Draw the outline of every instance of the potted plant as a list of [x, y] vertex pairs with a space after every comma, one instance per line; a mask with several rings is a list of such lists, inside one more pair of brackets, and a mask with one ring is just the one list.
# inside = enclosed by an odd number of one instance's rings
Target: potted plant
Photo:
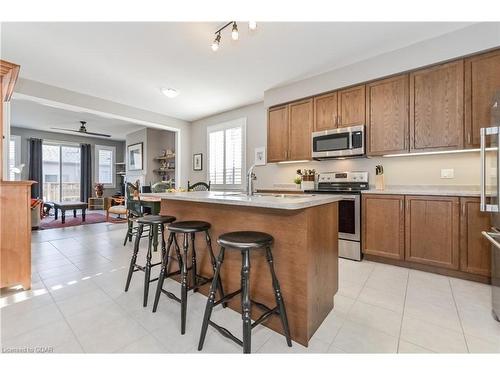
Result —
[[100, 183], [96, 183], [95, 185], [95, 189], [96, 197], [100, 198], [101, 197], [103, 196], [104, 186], [104, 184]]

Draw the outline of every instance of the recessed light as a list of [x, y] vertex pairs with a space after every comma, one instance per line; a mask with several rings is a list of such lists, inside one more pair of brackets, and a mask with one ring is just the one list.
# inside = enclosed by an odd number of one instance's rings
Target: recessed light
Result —
[[254, 30], [256, 30], [257, 26], [257, 22], [255, 21], [249, 21], [249, 29], [253, 31]]
[[176, 90], [172, 88], [162, 88], [161, 91], [163, 94], [169, 98], [174, 98], [178, 96], [179, 94], [180, 93]]

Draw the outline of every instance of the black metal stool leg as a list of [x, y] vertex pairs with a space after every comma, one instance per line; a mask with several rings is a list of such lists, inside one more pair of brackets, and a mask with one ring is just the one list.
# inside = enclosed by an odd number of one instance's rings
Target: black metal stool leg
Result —
[[164, 257], [165, 257], [166, 249], [165, 236], [164, 238], [165, 232], [165, 226], [166, 225], [162, 224], [160, 226], [161, 245], [161, 258], [162, 262]]
[[[220, 272], [215, 277], [215, 271], [217, 264], [215, 256], [213, 252], [211, 238], [208, 231], [205, 232], [206, 237], [206, 241], [208, 245], [209, 253], [214, 272], [214, 278], [217, 278], [219, 294], [220, 294], [220, 299], [224, 298], [225, 296], [221, 279]], [[227, 303], [223, 302], [222, 304], [224, 308], [227, 307]]]
[[139, 223], [137, 235], [135, 241], [133, 253], [131, 260], [128, 274], [125, 288], [125, 292], [127, 292], [129, 288], [133, 272], [134, 272], [136, 262], [139, 249], [140, 239], [142, 235], [143, 231], [143, 225]]
[[221, 247], [214, 271], [214, 275], [211, 286], [202, 324], [198, 348], [199, 351], [201, 351], [205, 340], [209, 322], [212, 312], [215, 300], [215, 296], [219, 279], [220, 269], [224, 260], [224, 254], [225, 250], [224, 247]]
[[[161, 294], [165, 277], [168, 273], [167, 274], [171, 246], [173, 241], [174, 233], [169, 233], [168, 244], [162, 260], [162, 264], [157, 286], [153, 308], [152, 312], [156, 312]], [[164, 234], [164, 227], [162, 227], [162, 237]], [[162, 248], [164, 244], [164, 240], [162, 246]]]
[[284, 301], [280, 289], [280, 285], [275, 273], [272, 253], [270, 248], [266, 246], [266, 255], [267, 259], [270, 269], [272, 280], [273, 288], [277, 305], [279, 309], [280, 317], [283, 329], [286, 338], [287, 344], [291, 348], [292, 344], [287, 316]]
[[191, 244], [192, 250], [191, 248], [192, 253], [191, 266], [191, 285], [193, 289], [193, 293], [196, 293], [198, 290], [197, 286], [196, 288], [197, 282], [197, 263], [196, 259], [195, 240], [195, 233], [191, 233], [190, 238], [191, 236]]
[[186, 324], [187, 302], [187, 298], [188, 284], [187, 280], [188, 274], [187, 264], [188, 254], [188, 247], [189, 243], [188, 234], [185, 232], [183, 242], [183, 260], [181, 270], [181, 334], [185, 334]]
[[158, 226], [154, 224], [149, 227], [148, 245], [148, 249], [146, 259], [145, 271], [144, 288], [144, 292], [143, 307], [146, 307], [147, 305], [149, 291], [150, 277], [152, 265], [151, 261], [152, 257], [152, 246], [155, 234], [157, 232], [154, 228]]
[[251, 319], [250, 315], [251, 309], [251, 305], [249, 293], [249, 288], [250, 256], [248, 248], [241, 251], [242, 253], [241, 285], [242, 290], [241, 299], [242, 314], [243, 326], [243, 353], [251, 353]]

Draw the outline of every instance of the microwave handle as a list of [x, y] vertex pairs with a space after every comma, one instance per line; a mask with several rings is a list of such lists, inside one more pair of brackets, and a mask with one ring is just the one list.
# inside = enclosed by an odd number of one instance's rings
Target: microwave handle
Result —
[[[496, 135], [497, 139], [497, 147], [500, 146], [500, 132], [498, 127], [491, 127], [487, 128], [481, 128], [480, 131], [480, 210], [483, 212], [499, 212], [499, 204], [487, 204], [486, 199], [486, 136], [491, 135]], [[497, 198], [499, 197], [499, 193], [498, 174], [498, 157], [499, 159], [498, 148], [495, 156], [497, 164], [497, 182], [496, 186], [497, 194]]]

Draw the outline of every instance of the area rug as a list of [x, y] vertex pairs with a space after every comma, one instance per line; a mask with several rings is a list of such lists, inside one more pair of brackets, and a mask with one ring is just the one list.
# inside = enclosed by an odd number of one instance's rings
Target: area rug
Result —
[[[53, 216], [47, 217], [41, 220], [39, 228], [37, 228], [41, 230], [57, 228], [62, 228], [81, 225], [92, 224], [106, 222], [106, 216], [102, 214], [98, 213], [87, 213], [85, 222], [82, 222], [82, 217], [78, 214], [76, 218], [73, 217], [72, 212], [68, 212], [64, 224], [62, 224], [60, 214], [58, 220], [55, 220]], [[108, 223], [122, 223], [127, 220], [123, 218], [115, 218], [110, 216]]]

